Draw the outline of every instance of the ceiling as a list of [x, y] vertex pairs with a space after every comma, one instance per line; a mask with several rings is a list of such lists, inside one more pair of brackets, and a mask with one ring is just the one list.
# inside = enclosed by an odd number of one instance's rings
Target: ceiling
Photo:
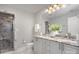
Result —
[[48, 7], [48, 4], [1, 4], [0, 7], [4, 7], [11, 8], [24, 11], [32, 13], [36, 13], [43, 9]]
[[[46, 4], [0, 4], [0, 8], [1, 7], [14, 8], [15, 9], [24, 11], [32, 13], [37, 13], [41, 11], [42, 11], [43, 14], [44, 12], [44, 10], [50, 5]], [[56, 15], [61, 13], [65, 13], [69, 11], [70, 10], [77, 8], [79, 5], [77, 4], [67, 4], [66, 8], [60, 10], [55, 13], [51, 14], [54, 15]]]

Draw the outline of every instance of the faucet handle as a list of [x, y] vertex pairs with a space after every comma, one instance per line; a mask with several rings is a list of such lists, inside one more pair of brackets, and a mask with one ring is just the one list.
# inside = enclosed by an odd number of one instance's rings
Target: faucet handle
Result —
[[66, 33], [66, 36], [69, 40], [71, 37], [71, 33]]

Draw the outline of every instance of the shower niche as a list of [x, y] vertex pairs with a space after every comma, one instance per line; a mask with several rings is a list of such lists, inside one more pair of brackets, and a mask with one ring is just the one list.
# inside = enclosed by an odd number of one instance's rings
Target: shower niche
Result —
[[13, 25], [14, 15], [12, 14], [1, 12], [0, 13], [0, 53], [8, 52], [9, 51], [14, 50], [14, 38]]

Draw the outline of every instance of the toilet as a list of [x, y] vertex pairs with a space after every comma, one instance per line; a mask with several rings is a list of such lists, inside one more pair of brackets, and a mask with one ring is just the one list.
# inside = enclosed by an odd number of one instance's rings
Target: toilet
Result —
[[34, 43], [32, 42], [26, 44], [26, 48], [28, 51], [26, 52], [30, 53], [33, 53], [33, 47]]

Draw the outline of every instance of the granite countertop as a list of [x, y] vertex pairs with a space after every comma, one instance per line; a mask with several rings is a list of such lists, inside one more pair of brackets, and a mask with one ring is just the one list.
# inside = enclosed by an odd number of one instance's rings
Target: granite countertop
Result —
[[62, 43], [71, 45], [79, 47], [79, 44], [77, 40], [73, 40], [65, 38], [55, 37], [51, 38], [50, 36], [40, 35], [36, 35], [33, 37], [38, 38], [45, 39], [53, 41], [60, 42]]

